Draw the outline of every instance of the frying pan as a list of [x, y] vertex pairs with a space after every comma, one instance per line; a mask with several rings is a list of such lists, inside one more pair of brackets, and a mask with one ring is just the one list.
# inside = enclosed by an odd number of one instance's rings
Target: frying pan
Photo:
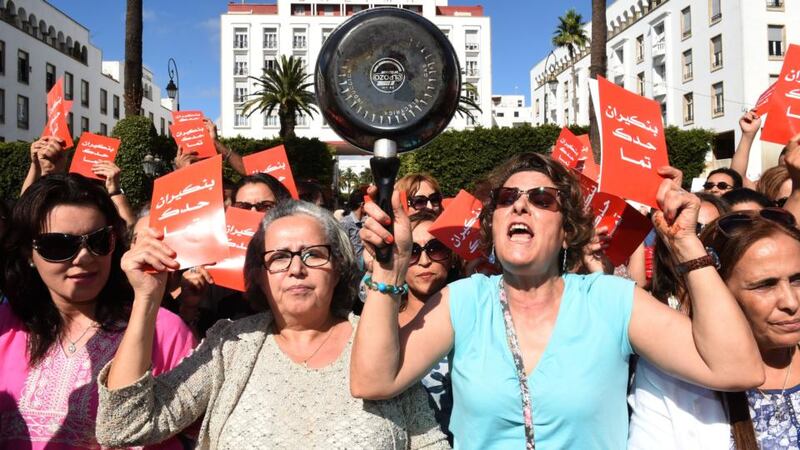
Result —
[[[400, 162], [396, 153], [413, 150], [429, 142], [448, 126], [457, 107], [461, 88], [459, 63], [452, 45], [439, 28], [419, 14], [397, 7], [377, 7], [355, 14], [332, 32], [320, 51], [315, 70], [315, 85], [318, 105], [325, 120], [338, 135], [355, 146], [372, 153], [370, 163], [375, 183], [378, 188], [378, 205], [392, 217], [391, 198]], [[391, 258], [391, 247], [378, 248], [377, 260], [385, 262]]]

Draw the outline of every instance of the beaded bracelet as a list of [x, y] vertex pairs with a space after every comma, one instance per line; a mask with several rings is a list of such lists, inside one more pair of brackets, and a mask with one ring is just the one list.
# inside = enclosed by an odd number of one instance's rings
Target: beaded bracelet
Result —
[[386, 284], [386, 283], [372, 281], [371, 275], [366, 275], [363, 280], [366, 287], [372, 290], [385, 294], [401, 296], [408, 292], [408, 285], [409, 284], [405, 283], [399, 286]]

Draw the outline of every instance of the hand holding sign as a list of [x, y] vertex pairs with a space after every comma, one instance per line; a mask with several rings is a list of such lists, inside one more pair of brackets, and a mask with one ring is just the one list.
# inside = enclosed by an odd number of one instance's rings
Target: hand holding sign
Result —
[[[109, 175], [114, 175], [112, 168], [116, 168], [117, 176], [119, 169], [112, 163], [115, 159], [120, 143], [119, 139], [84, 132], [81, 136], [79, 143], [75, 151], [69, 171], [74, 173], [78, 173], [87, 177], [102, 180], [107, 180]], [[99, 172], [94, 169], [96, 165], [100, 168]]]
[[66, 164], [67, 160], [63, 145], [64, 143], [60, 138], [52, 136], [44, 136], [31, 144], [30, 151], [31, 163], [34, 168], [39, 171], [39, 176], [44, 176], [53, 173], [62, 172]]
[[71, 148], [74, 144], [72, 139], [72, 135], [67, 125], [67, 118], [73, 102], [64, 100], [63, 79], [59, 78], [48, 93], [47, 98], [47, 121], [41, 136], [53, 136], [58, 138], [63, 144], [65, 149]]
[[800, 132], [800, 45], [791, 44], [788, 48], [780, 75], [769, 100], [769, 106], [767, 120], [762, 133], [761, 140], [785, 145], [792, 137]]
[[151, 302], [158, 305], [163, 297], [166, 287], [168, 270], [175, 270], [179, 268], [178, 262], [174, 259], [176, 255], [175, 251], [163, 242], [163, 234], [157, 230], [150, 228], [146, 228], [138, 233], [135, 243], [123, 256], [121, 262], [121, 267], [134, 291], [136, 299]]
[[258, 228], [265, 214], [260, 212], [229, 207], [226, 212], [226, 221], [229, 252], [229, 257], [218, 262], [212, 267], [207, 268], [207, 272], [213, 279], [215, 284], [243, 292], [245, 291], [245, 282], [243, 270], [248, 244]]

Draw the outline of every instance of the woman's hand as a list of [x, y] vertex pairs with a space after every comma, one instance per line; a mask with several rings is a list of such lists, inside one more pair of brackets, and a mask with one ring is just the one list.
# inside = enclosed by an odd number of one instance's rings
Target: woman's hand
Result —
[[609, 247], [611, 236], [609, 236], [609, 230], [607, 226], [599, 226], [594, 229], [592, 240], [587, 244], [583, 248], [582, 262], [585, 269], [591, 273], [599, 272], [603, 272], [605, 268], [603, 262], [605, 250]]
[[121, 261], [121, 266], [134, 290], [135, 298], [143, 298], [152, 301], [160, 302], [163, 297], [167, 282], [168, 270], [175, 270], [181, 266], [174, 258], [177, 254], [163, 242], [163, 234], [152, 228], [146, 228], [138, 233], [136, 243], [123, 257]]
[[190, 165], [194, 163], [198, 160], [198, 152], [194, 151], [190, 152], [180, 153], [180, 149], [178, 154], [175, 159], [174, 162], [176, 169], [181, 169]]
[[181, 304], [191, 308], [198, 306], [203, 297], [206, 293], [210, 285], [214, 284], [214, 280], [204, 266], [197, 266], [185, 271], [181, 276], [180, 282], [181, 292], [180, 298]]
[[[388, 284], [397, 285], [403, 284], [409, 263], [412, 243], [410, 222], [401, 204], [399, 191], [394, 190], [391, 201], [394, 217], [394, 223], [390, 218], [379, 206], [375, 201], [367, 202], [364, 206], [364, 210], [367, 217], [363, 221], [363, 225], [359, 234], [364, 244], [365, 251], [374, 259], [372, 264], [373, 278], [377, 282], [383, 282]], [[375, 259], [376, 248], [392, 246], [392, 259], [386, 263], [382, 263]], [[368, 195], [374, 199], [377, 194], [377, 188], [373, 185], [368, 188]], [[393, 224], [394, 234], [390, 233], [385, 227]]]
[[761, 127], [762, 121], [755, 110], [751, 110], [747, 112], [740, 118], [739, 123], [741, 129], [744, 136], [754, 137]]
[[40, 175], [42, 176], [61, 171], [66, 167], [66, 159], [63, 147], [63, 141], [53, 136], [45, 136], [32, 143], [30, 149], [31, 165], [36, 169], [40, 171]]
[[120, 177], [121, 171], [119, 167], [110, 161], [99, 161], [93, 165], [91, 169], [94, 174], [103, 177], [105, 181], [104, 183], [106, 189], [109, 194], [120, 191]]
[[668, 166], [659, 169], [659, 174], [665, 178], [659, 188], [657, 195], [657, 200], [660, 210], [653, 213], [653, 223], [657, 231], [680, 261], [685, 261], [696, 257], [695, 253], [698, 245], [703, 248], [696, 234], [696, 226], [700, 205], [700, 201], [698, 197], [681, 188], [682, 173], [678, 169]]

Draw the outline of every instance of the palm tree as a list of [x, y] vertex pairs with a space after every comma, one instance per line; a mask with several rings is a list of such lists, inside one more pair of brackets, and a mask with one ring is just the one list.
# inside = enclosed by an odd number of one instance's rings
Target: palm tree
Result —
[[[596, 79], [598, 75], [605, 77], [607, 68], [607, 51], [606, 47], [607, 39], [606, 0], [592, 0], [592, 37], [590, 51], [590, 78]], [[592, 144], [594, 156], [596, 161], [600, 161], [600, 133], [590, 96], [589, 112], [590, 116], [590, 139]]]
[[124, 81], [125, 117], [131, 117], [141, 114], [141, 106], [143, 94], [142, 81], [142, 31], [143, 27], [142, 0], [126, 0], [125, 48]]
[[261, 77], [249, 76], [259, 88], [244, 105], [244, 113], [249, 116], [256, 112], [265, 113], [269, 116], [277, 107], [280, 126], [279, 136], [285, 141], [295, 137], [296, 115], [299, 111], [311, 117], [316, 111], [314, 94], [308, 89], [314, 84], [309, 79], [311, 75], [305, 72], [303, 61], [293, 56], [287, 57], [283, 54], [280, 60], [272, 69], [265, 69]]
[[584, 24], [582, 16], [574, 9], [569, 9], [564, 16], [559, 17], [559, 24], [556, 29], [553, 36], [552, 41], [553, 46], [566, 49], [572, 62], [571, 69], [573, 124], [577, 123], [577, 77], [575, 69], [575, 58], [579, 51], [586, 46], [589, 40], [584, 29]]
[[465, 117], [472, 120], [473, 122], [476, 120], [475, 111], [482, 114], [482, 110], [478, 103], [478, 89], [473, 83], [467, 82], [463, 84], [464, 88], [464, 95], [459, 96], [459, 101], [455, 112], [461, 117]]

